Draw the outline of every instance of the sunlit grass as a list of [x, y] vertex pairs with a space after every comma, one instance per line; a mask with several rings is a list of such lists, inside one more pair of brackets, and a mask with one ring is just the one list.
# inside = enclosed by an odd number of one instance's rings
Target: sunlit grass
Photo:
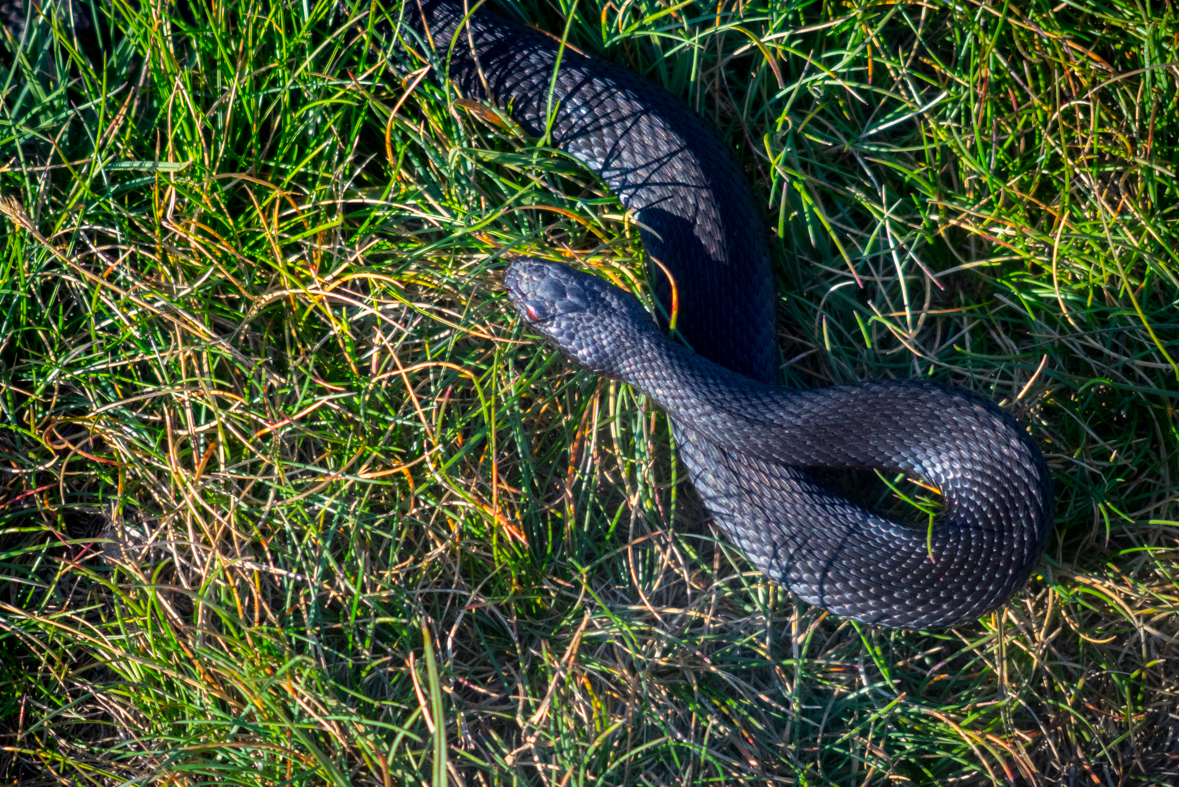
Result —
[[[380, 11], [232, 0], [174, 19], [152, 4], [118, 7], [114, 36], [97, 47], [72, 40], [68, 22], [42, 23], [0, 83], [0, 191], [11, 200], [0, 233], [0, 563], [0, 777], [23, 784], [700, 784], [1173, 784], [1178, 780], [1176, 535], [1179, 527], [1179, 29], [1170, 7], [1125, 4], [772, 3], [723, 4], [568, 2], [571, 43], [637, 70], [689, 101], [737, 151], [766, 209], [779, 277], [783, 383], [807, 387], [890, 375], [952, 381], [994, 398], [1031, 429], [1055, 473], [1058, 520], [1042, 570], [1002, 613], [947, 633], [899, 633], [858, 627], [791, 599], [713, 534], [669, 448], [667, 420], [628, 389], [575, 371], [523, 332], [493, 282], [513, 253], [576, 259], [642, 291], [645, 260], [620, 205], [577, 165], [455, 103], [454, 91], [395, 42], [374, 37]], [[565, 29], [556, 5], [525, 2], [498, 10], [551, 31]]]

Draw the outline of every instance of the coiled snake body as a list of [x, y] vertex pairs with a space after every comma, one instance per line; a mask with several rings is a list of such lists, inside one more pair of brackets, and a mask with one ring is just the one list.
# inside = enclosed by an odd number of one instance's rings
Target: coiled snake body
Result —
[[[960, 389], [913, 381], [884, 381], [806, 391], [779, 388], [772, 275], [762, 213], [738, 164], [697, 115], [669, 94], [624, 68], [579, 54], [536, 31], [479, 10], [465, 18], [462, 0], [405, 0], [403, 36], [429, 46], [463, 95], [490, 101], [532, 135], [544, 136], [597, 174], [637, 218], [647, 253], [665, 265], [676, 283], [680, 332], [695, 352], [667, 339], [633, 297], [596, 278], [555, 263], [526, 258], [512, 263], [504, 279], [510, 296], [527, 321], [571, 358], [595, 372], [629, 382], [667, 410], [688, 473], [717, 526], [760, 570], [804, 599], [843, 616], [889, 627], [934, 628], [970, 621], [1004, 603], [1032, 573], [1044, 548], [1054, 512], [1049, 469], [1025, 430], [995, 405]], [[920, 476], [942, 491], [946, 508], [929, 533], [891, 521], [828, 490], [808, 473], [814, 467], [878, 469]], [[656, 272], [656, 294], [665, 305], [671, 300], [668, 279]]]
[[[544, 136], [597, 174], [638, 219], [647, 253], [665, 264], [677, 284], [679, 329], [695, 353], [666, 339], [634, 298], [595, 277], [549, 262], [525, 258], [510, 265], [504, 283], [524, 318], [565, 354], [591, 371], [627, 382], [647, 394], [671, 415], [676, 439], [692, 480], [717, 525], [759, 569], [804, 599], [841, 615], [894, 628], [946, 627], [969, 621], [1004, 603], [1030, 575], [1043, 550], [1053, 515], [1051, 479], [1043, 459], [1025, 431], [998, 407], [964, 390], [913, 381], [888, 381], [804, 391], [775, 387], [779, 378], [771, 272], [762, 214], [737, 163], [698, 116], [660, 88], [618, 66], [572, 52], [542, 34], [476, 10], [464, 26], [461, 2], [426, 2], [423, 15], [440, 58], [449, 57], [449, 75], [464, 95], [492, 102], [534, 136]], [[946, 507], [930, 534], [890, 521], [831, 492], [808, 475], [807, 467], [881, 469], [923, 477], [943, 493]], [[658, 297], [669, 304], [667, 278], [655, 271]]]

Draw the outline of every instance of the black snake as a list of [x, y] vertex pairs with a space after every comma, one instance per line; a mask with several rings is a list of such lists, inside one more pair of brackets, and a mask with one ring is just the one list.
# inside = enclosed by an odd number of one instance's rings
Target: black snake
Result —
[[[664, 264], [675, 283], [679, 331], [692, 350], [668, 340], [632, 295], [563, 265], [529, 258], [513, 261], [504, 279], [511, 298], [526, 320], [574, 361], [599, 374], [627, 381], [670, 413], [680, 454], [713, 520], [759, 569], [809, 602], [850, 618], [889, 627], [934, 628], [967, 622], [1003, 604], [1027, 580], [1043, 552], [1054, 514], [1049, 470], [1027, 432], [997, 406], [962, 389], [915, 381], [882, 381], [804, 391], [779, 387], [773, 284], [762, 210], [737, 162], [697, 115], [670, 94], [624, 68], [580, 54], [539, 32], [452, 0], [405, 0], [400, 33], [410, 45], [431, 48], [462, 95], [492, 103], [533, 136], [545, 137], [598, 175], [636, 217], [647, 253]], [[902, 525], [837, 495], [813, 478], [807, 467], [877, 469], [918, 476], [940, 489], [946, 506], [930, 531]], [[653, 270], [657, 297], [670, 305], [671, 287], [666, 276]]]

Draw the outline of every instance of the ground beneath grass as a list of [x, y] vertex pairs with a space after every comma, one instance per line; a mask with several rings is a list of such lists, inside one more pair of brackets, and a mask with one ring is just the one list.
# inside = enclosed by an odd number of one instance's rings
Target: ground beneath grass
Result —
[[577, 372], [529, 338], [492, 282], [513, 253], [577, 260], [645, 293], [643, 251], [618, 202], [578, 166], [462, 102], [430, 62], [371, 32], [381, 19], [397, 26], [401, 5], [227, 0], [172, 17], [155, 2], [114, 4], [112, 31], [77, 39], [70, 16], [47, 12], [0, 78], [0, 658], [0, 779], [13, 784], [421, 784], [1172, 785], [1179, 782], [1179, 79], [1179, 17], [1171, 2], [704, 2], [528, 0], [496, 9], [644, 74], [691, 103], [737, 151], [764, 207], [778, 270], [783, 383], [808, 387], [891, 375], [951, 381], [997, 400], [1034, 433], [1055, 474], [1058, 518], [1042, 569], [1005, 610], [954, 631], [901, 633], [859, 627], [793, 600], [714, 535], [673, 458], [666, 419], [629, 390]]

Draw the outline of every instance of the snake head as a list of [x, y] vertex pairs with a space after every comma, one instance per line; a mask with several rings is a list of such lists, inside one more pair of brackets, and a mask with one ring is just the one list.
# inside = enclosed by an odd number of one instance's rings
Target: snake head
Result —
[[600, 375], [620, 379], [631, 348], [645, 337], [659, 334], [654, 321], [634, 296], [595, 276], [575, 270], [560, 263], [525, 257], [514, 260], [504, 275], [504, 284], [513, 303], [527, 323], [553, 344], [567, 357], [588, 370]]

